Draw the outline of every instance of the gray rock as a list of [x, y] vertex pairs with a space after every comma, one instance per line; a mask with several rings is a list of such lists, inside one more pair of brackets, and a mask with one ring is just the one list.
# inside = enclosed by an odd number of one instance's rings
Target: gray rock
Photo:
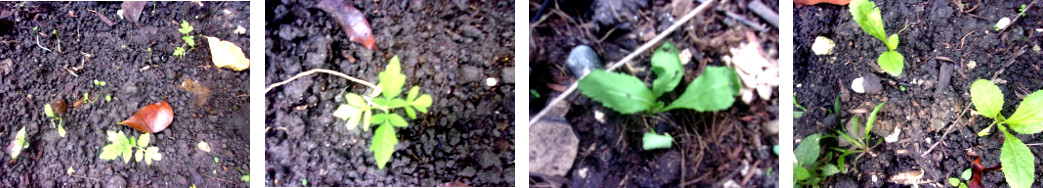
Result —
[[874, 74], [870, 73], [866, 73], [863, 77], [864, 77], [863, 87], [866, 93], [869, 94], [881, 94], [883, 90], [880, 78]]
[[530, 135], [529, 144], [530, 148], [529, 153], [529, 172], [563, 177], [570, 169], [574, 163], [578, 148], [579, 141], [573, 131], [572, 126], [562, 120], [546, 120], [541, 120], [530, 127], [529, 131]]
[[493, 151], [489, 151], [487, 150], [480, 154], [478, 159], [478, 163], [480, 164], [482, 168], [486, 168], [494, 166], [498, 166], [502, 163], [501, 162], [499, 158]]
[[504, 84], [505, 83], [515, 83], [515, 67], [505, 67], [507, 68], [503, 68], [501, 72], [501, 78]]
[[461, 74], [461, 79], [465, 82], [475, 82], [484, 81], [484, 77], [482, 73], [482, 69], [474, 66], [467, 65], [463, 65], [461, 69], [460, 68]]
[[476, 27], [472, 25], [466, 25], [461, 27], [461, 31], [464, 36], [472, 38], [478, 38], [482, 36], [482, 31]]
[[475, 176], [477, 172], [475, 168], [470, 166], [469, 166], [461, 170], [459, 175], [465, 177], [473, 177]]
[[576, 78], [579, 78], [586, 74], [590, 72], [595, 68], [602, 68], [602, 63], [596, 51], [595, 51], [590, 47], [586, 45], [579, 45], [571, 50], [570, 54], [567, 60], [567, 65], [569, 69]]

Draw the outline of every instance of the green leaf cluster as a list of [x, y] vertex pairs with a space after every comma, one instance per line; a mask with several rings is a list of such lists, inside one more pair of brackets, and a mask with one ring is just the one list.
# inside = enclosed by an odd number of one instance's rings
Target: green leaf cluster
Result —
[[[194, 48], [195, 43], [194, 40], [194, 36], [190, 35], [190, 34], [194, 29], [195, 28], [188, 23], [188, 22], [183, 20], [180, 25], [182, 27], [176, 30], [178, 30], [184, 36], [180, 37], [186, 42], [184, 43], [190, 47]], [[181, 58], [185, 55], [186, 51], [184, 47], [186, 46], [184, 45], [181, 46], [176, 48], [174, 52], [173, 51], [173, 56]]]
[[970, 181], [972, 177], [972, 173], [971, 169], [965, 169], [959, 178], [955, 177], [950, 177], [948, 180], [951, 186], [961, 188], [966, 188], [968, 187], [966, 183], [963, 181]]
[[22, 149], [30, 147], [29, 146], [29, 144], [25, 142], [26, 138], [26, 136], [25, 127], [23, 126], [16, 134], [16, 136], [12, 146], [10, 155], [11, 155], [12, 159], [17, 159], [18, 155], [20, 154]]
[[[382, 169], [389, 160], [394, 152], [394, 148], [398, 141], [393, 127], [407, 127], [408, 123], [404, 117], [392, 111], [400, 108], [404, 110], [409, 118], [416, 119], [418, 113], [427, 113], [428, 109], [432, 104], [433, 100], [429, 94], [420, 94], [418, 86], [413, 86], [406, 94], [405, 98], [399, 98], [407, 77], [402, 72], [399, 58], [394, 56], [384, 70], [378, 74], [380, 92], [375, 94], [373, 98], [367, 98], [354, 93], [345, 94], [346, 104], [342, 104], [333, 112], [334, 116], [347, 121], [346, 128], [352, 130], [361, 123], [363, 131], [368, 131], [368, 127], [372, 124], [378, 126], [374, 132], [370, 149], [373, 151], [378, 168]], [[372, 112], [377, 109], [380, 112]]]
[[826, 177], [839, 173], [840, 169], [835, 165], [827, 163], [823, 165], [819, 159], [821, 150], [820, 140], [827, 137], [817, 133], [805, 137], [798, 145], [795, 149], [794, 154], [797, 160], [797, 164], [794, 164], [793, 176], [795, 187], [799, 187], [796, 185], [806, 185], [817, 186]]
[[971, 99], [976, 111], [983, 116], [993, 119], [993, 123], [986, 128], [979, 132], [979, 136], [987, 136], [992, 126], [997, 125], [998, 129], [1004, 133], [1005, 140], [1001, 148], [1000, 160], [1007, 183], [1012, 187], [1018, 188], [1025, 187], [1030, 187], [1034, 184], [1035, 163], [1033, 155], [1029, 149], [1023, 142], [1008, 131], [1003, 125], [1008, 125], [1010, 129], [1022, 134], [1035, 134], [1043, 131], [1043, 94], [1042, 90], [1038, 90], [1025, 97], [1010, 117], [1005, 117], [1000, 113], [1004, 103], [1002, 91], [991, 81], [980, 79], [971, 84]]
[[66, 132], [62, 124], [63, 123], [63, 119], [62, 118], [55, 115], [52, 108], [49, 104], [45, 104], [44, 109], [45, 114], [50, 120], [53, 128], [55, 124], [55, 120], [58, 120], [57, 126], [58, 130], [59, 136], [64, 138], [66, 134]]
[[684, 92], [672, 103], [668, 105], [657, 99], [664, 94], [673, 90], [679, 83], [684, 73], [677, 50], [671, 43], [667, 42], [654, 52], [651, 63], [653, 72], [657, 75], [650, 90], [639, 78], [633, 76], [596, 69], [578, 82], [578, 89], [585, 95], [620, 113], [629, 114], [643, 111], [651, 113], [658, 113], [680, 108], [691, 109], [702, 112], [722, 110], [731, 106], [741, 86], [736, 72], [731, 67], [707, 66], [702, 74], [690, 83]]
[[135, 158], [136, 162], [140, 162], [144, 159], [149, 166], [153, 160], [158, 161], [162, 159], [162, 155], [157, 147], [149, 146], [151, 134], [147, 133], [142, 135], [135, 140], [133, 136], [129, 138], [125, 136], [122, 131], [117, 132], [107, 131], [107, 140], [111, 142], [111, 143], [103, 147], [99, 158], [105, 160], [114, 160], [121, 156], [126, 164], [129, 162], [131, 158]]
[[891, 75], [897, 77], [901, 74], [904, 66], [904, 56], [900, 53], [896, 51], [897, 46], [899, 43], [899, 38], [897, 34], [893, 34], [887, 37], [883, 23], [880, 9], [876, 7], [875, 2], [867, 0], [852, 0], [849, 5], [849, 10], [853, 18], [865, 32], [885, 43], [889, 50], [880, 55], [877, 62], [880, 67], [886, 72]]
[[[858, 154], [867, 151], [870, 147], [870, 133], [876, 118], [876, 115], [886, 102], [884, 102], [875, 107], [874, 109], [870, 114], [865, 124], [864, 129], [858, 129], [862, 127], [858, 116], [853, 116], [849, 123], [849, 132], [838, 130], [834, 130], [837, 134], [839, 138], [844, 140], [851, 144], [851, 148], [847, 149], [839, 148], [834, 148], [835, 151], [842, 152], [838, 159], [837, 166], [841, 169], [846, 169], [844, 163], [847, 156], [854, 154]], [[855, 159], [856, 161], [861, 158], [862, 155], [858, 155]], [[881, 143], [883, 139], [878, 139], [877, 144]], [[836, 111], [839, 111], [839, 107], [835, 106]], [[855, 163], [856, 166], [852, 168], [857, 169], [857, 163]]]

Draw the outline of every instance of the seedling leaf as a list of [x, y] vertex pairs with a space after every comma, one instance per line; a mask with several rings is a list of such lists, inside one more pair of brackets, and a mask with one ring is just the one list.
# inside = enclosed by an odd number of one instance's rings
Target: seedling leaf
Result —
[[959, 178], [951, 177], [949, 178], [948, 179], [948, 180], [951, 186], [955, 186], [953, 187], [959, 186], [959, 185], [961, 182]]
[[700, 75], [688, 85], [685, 91], [681, 96], [662, 111], [678, 108], [684, 108], [693, 109], [700, 112], [715, 111], [729, 108], [734, 102], [735, 98], [740, 88], [740, 84], [738, 76], [734, 69], [728, 67], [714, 66], [707, 66], [701, 75]]
[[390, 123], [394, 126], [399, 127], [406, 127], [409, 125], [408, 124], [404, 118], [397, 114], [389, 114], [386, 116], [387, 118], [388, 123]]
[[12, 159], [17, 159], [18, 156], [23, 148], [26, 147], [25, 142], [25, 137], [26, 131], [25, 133], [25, 128], [24, 126], [16, 133], [16, 137], [14, 141], [13, 147], [11, 147], [11, 153]]
[[990, 81], [983, 79], [977, 79], [971, 86], [971, 98], [977, 112], [982, 115], [989, 118], [996, 119], [1004, 104], [1003, 95], [998, 87]]
[[903, 55], [896, 51], [888, 51], [881, 53], [878, 59], [878, 65], [887, 73], [897, 78], [902, 72], [904, 64], [903, 63], [904, 59]]
[[971, 180], [972, 174], [972, 172], [970, 168], [969, 168], [967, 169], [966, 169], [962, 172], [961, 177], [964, 180]]
[[653, 132], [646, 132], [643, 136], [643, 149], [645, 150], [662, 149], [666, 149], [671, 147], [673, 139], [668, 133], [664, 133], [664, 135], [660, 135]]
[[884, 42], [886, 42], [885, 36], [886, 34], [884, 28], [880, 9], [876, 7], [875, 3], [873, 1], [863, 0], [852, 0], [849, 5], [849, 10], [853, 17], [852, 17], [860, 26], [865, 32], [875, 37]]
[[411, 103], [412, 106], [416, 108], [419, 112], [423, 113], [427, 113], [427, 109], [431, 106], [433, 101], [432, 97], [428, 94], [423, 94]]
[[181, 24], [181, 28], [177, 30], [184, 35], [188, 35], [189, 33], [190, 32], [194, 30], [194, 27], [189, 24], [188, 22], [183, 20]]
[[398, 141], [396, 137], [392, 126], [388, 123], [383, 123], [376, 129], [373, 138], [370, 149], [374, 152], [374, 157], [379, 169], [382, 169], [389, 160], [394, 151], [394, 148]]
[[[333, 113], [334, 116], [342, 119], [347, 121], [346, 125], [346, 129], [353, 130], [363, 118], [363, 111], [368, 111], [368, 104], [362, 97], [357, 94], [353, 93], [349, 93], [344, 96], [348, 104], [343, 104], [338, 107]], [[368, 126], [368, 124], [365, 124], [361, 126]]]
[[142, 135], [138, 138], [137, 145], [140, 147], [145, 147], [149, 145], [150, 139], [150, 135], [151, 134], [147, 133]]
[[394, 98], [401, 93], [404, 83], [405, 85], [406, 75], [402, 74], [401, 71], [400, 62], [398, 57], [394, 56], [386, 67], [386, 69], [378, 74], [378, 77], [380, 81], [378, 84], [382, 91], [381, 93], [387, 98]]
[[46, 116], [50, 118], [54, 118], [55, 116], [51, 106], [49, 104], [45, 104], [44, 108], [45, 114]]
[[870, 132], [876, 117], [877, 112], [879, 111], [886, 102], [884, 102], [875, 107], [874, 109], [871, 113], [866, 123], [864, 135], [862, 139], [869, 139], [869, 134]]
[[808, 179], [810, 176], [810, 175], [807, 169], [803, 167], [795, 167], [794, 170], [794, 177], [798, 182], [801, 181]]
[[623, 74], [611, 72], [607, 72], [599, 69], [595, 69], [585, 77], [578, 82], [578, 89], [585, 95], [596, 101], [603, 103], [603, 105], [624, 114], [630, 114], [649, 109], [656, 104], [655, 98], [651, 90], [648, 89], [643, 82], [635, 77]]
[[1037, 91], [1025, 97], [1023, 101], [1019, 105], [1013, 115], [1008, 119], [1005, 122], [1010, 125], [1010, 128], [1021, 134], [1035, 134], [1043, 131], [1043, 92]]
[[822, 168], [821, 166], [822, 175], [825, 176], [830, 176], [840, 172], [839, 168], [835, 165], [831, 164], [825, 164]]
[[819, 153], [821, 149], [819, 143], [820, 138], [821, 140], [821, 134], [816, 133], [808, 136], [803, 139], [795, 149], [794, 153], [797, 159], [799, 166], [803, 167], [805, 165], [812, 164], [818, 159]]
[[1000, 160], [1003, 167], [1002, 169], [1005, 179], [1010, 186], [1014, 188], [1026, 188], [1032, 186], [1034, 179], [1034, 158], [1031, 152], [1025, 144], [1019, 139], [1004, 129], [999, 129], [1004, 132], [1005, 140], [1001, 149], [1001, 153]]
[[194, 36], [183, 36], [182, 38], [186, 43], [187, 44], [191, 47], [194, 47], [195, 42], [194, 41]]
[[652, 89], [653, 93], [656, 98], [667, 92], [672, 91], [679, 83], [683, 74], [683, 70], [680, 59], [678, 50], [670, 42], [666, 42], [655, 51], [651, 59], [651, 63], [652, 69], [657, 77], [653, 82]]
[[899, 38], [897, 34], [891, 34], [886, 43], [887, 46], [890, 51], [894, 51], [899, 43]]

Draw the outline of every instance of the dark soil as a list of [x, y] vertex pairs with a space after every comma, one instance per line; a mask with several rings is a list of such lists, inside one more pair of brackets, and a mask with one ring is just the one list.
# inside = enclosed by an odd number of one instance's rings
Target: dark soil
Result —
[[[367, 93], [367, 87], [336, 76], [321, 74], [301, 78], [266, 94], [265, 142], [266, 174], [264, 180], [266, 186], [301, 186], [306, 178], [308, 186], [432, 186], [457, 181], [473, 186], [513, 186], [515, 169], [514, 138], [514, 1], [492, 2], [463, 1], [445, 2], [407, 1], [354, 1], [354, 6], [366, 14], [374, 33], [378, 50], [374, 51], [349, 41], [343, 31], [326, 12], [314, 7], [318, 1], [266, 1], [266, 85], [287, 79], [298, 73], [317, 68], [339, 71], [374, 83], [378, 82], [377, 75], [394, 55], [400, 57], [407, 87], [420, 86], [420, 92], [432, 95], [434, 102], [428, 112], [408, 121], [409, 127], [395, 129], [400, 142], [385, 169], [378, 169], [370, 145], [374, 127], [365, 133], [360, 129], [346, 130], [344, 121], [331, 115], [340, 104], [345, 103], [344, 93]], [[497, 78], [498, 84], [491, 87], [485, 84], [487, 78]]]
[[[970, 105], [969, 87], [977, 79], [992, 79], [995, 72], [1003, 71], [995, 80], [1004, 94], [1005, 104], [1002, 114], [1011, 115], [1024, 96], [1043, 87], [1040, 65], [1043, 59], [1038, 49], [1041, 42], [1041, 33], [1037, 29], [1043, 27], [1043, 13], [1036, 6], [1006, 30], [997, 32], [992, 27], [1002, 17], [1013, 17], [1022, 4], [1029, 4], [1031, 1], [986, 1], [980, 5], [975, 1], [962, 1], [967, 4], [964, 12], [952, 1], [878, 1], [888, 34], [898, 31], [901, 41], [897, 49], [905, 56], [905, 69], [898, 79], [883, 73], [876, 66], [876, 57], [886, 49], [883, 43], [862, 31], [852, 19], [847, 6], [820, 5], [797, 8], [794, 13], [794, 83], [795, 97], [810, 110], [794, 122], [794, 139], [800, 139], [815, 133], [832, 133], [841, 123], [826, 109], [832, 109], [834, 100], [839, 94], [843, 121], [854, 115], [865, 117], [878, 103], [887, 102], [877, 115], [877, 122], [874, 128], [873, 142], [889, 134], [895, 126], [902, 130], [898, 142], [878, 144], [868, 155], [857, 161], [847, 161], [858, 165], [858, 171], [839, 174], [825, 180], [823, 184], [840, 186], [856, 184], [860, 187], [876, 187], [895, 186], [887, 180], [898, 173], [923, 169], [926, 173], [920, 186], [947, 187], [947, 177], [957, 177], [965, 169], [970, 168], [974, 158], [967, 154], [972, 151], [980, 155], [984, 166], [992, 167], [998, 164], [1003, 137], [994, 127], [991, 135], [977, 138], [976, 133], [988, 126], [991, 120], [970, 112], [974, 107], [963, 112]], [[857, 77], [873, 74], [882, 78], [883, 94], [859, 94], [851, 91], [851, 81]], [[836, 41], [835, 55], [817, 56], [809, 49], [817, 36], [825, 36]], [[1002, 171], [984, 172], [982, 184], [988, 187], [1006, 187]], [[1026, 143], [1043, 142], [1043, 137], [1023, 134], [1016, 136]], [[939, 78], [946, 77], [944, 66], [953, 67], [949, 84], [941, 83]], [[838, 147], [833, 139], [823, 140], [823, 148]], [[924, 157], [925, 152], [938, 141], [944, 142]], [[1035, 177], [1043, 177], [1043, 165], [1036, 169]], [[1041, 154], [1043, 148], [1031, 146], [1032, 153]], [[943, 139], [942, 134], [951, 127], [952, 132]], [[830, 149], [825, 155], [839, 155]], [[975, 61], [976, 67], [969, 66], [970, 61]]]
[[[197, 36], [195, 48], [182, 58], [171, 57], [174, 48], [184, 43], [175, 23], [185, 19], [195, 27], [194, 35], [214, 36], [234, 43], [244, 49], [249, 49], [249, 36], [231, 33], [238, 25], [249, 29], [249, 2], [203, 2], [204, 6], [189, 2], [148, 2], [138, 24], [117, 18], [120, 2], [2, 2], [0, 8], [0, 22], [13, 23], [0, 34], [0, 108], [4, 109], [0, 114], [0, 144], [7, 146], [14, 140], [16, 132], [24, 126], [29, 145], [16, 160], [11, 160], [6, 149], [0, 167], [0, 187], [189, 187], [246, 187], [247, 183], [238, 179], [249, 172], [248, 136], [248, 71], [238, 72], [213, 67], [206, 38]], [[105, 131], [122, 131], [128, 136], [136, 137], [142, 133], [130, 127], [117, 124], [145, 106], [167, 100], [174, 110], [173, 123], [165, 130], [154, 134], [150, 144], [159, 148], [164, 158], [148, 166], [143, 162], [124, 163], [120, 160], [100, 160], [101, 147], [108, 144]], [[60, 137], [43, 112], [43, 106], [49, 102], [63, 119], [67, 137]], [[196, 81], [209, 91], [197, 95], [180, 87], [184, 80]], [[202, 141], [208, 142], [212, 152], [201, 151], [195, 146]], [[112, 27], [104, 23], [94, 10], [116, 23]], [[40, 44], [55, 51], [46, 51], [36, 45], [37, 34]], [[94, 79], [107, 82], [106, 86], [94, 86]], [[91, 102], [83, 103], [83, 93], [89, 93]], [[57, 51], [58, 41], [52, 31], [56, 29], [62, 51]], [[104, 95], [111, 95], [112, 101], [105, 101]], [[40, 33], [32, 31], [37, 26]]]
[[[730, 181], [742, 187], [778, 187], [778, 155], [772, 152], [772, 147], [778, 144], [778, 132], [762, 131], [778, 118], [778, 95], [776, 91], [770, 100], [755, 100], [750, 104], [737, 101], [731, 108], [717, 112], [698, 113], [692, 110], [675, 110], [658, 115], [643, 114], [625, 115], [617, 113], [582, 95], [574, 94], [565, 100], [571, 107], [565, 118], [573, 127], [580, 140], [577, 159], [566, 177], [533, 177], [529, 183], [534, 186], [548, 186], [557, 182], [576, 187], [719, 187]], [[679, 16], [671, 16], [672, 2], [648, 1], [645, 7], [640, 7], [641, 2], [623, 1], [613, 14], [638, 16], [635, 20], [603, 20], [611, 17], [599, 17], [598, 1], [550, 1], [540, 16], [536, 14], [544, 1], [534, 0], [529, 2], [530, 15], [535, 17], [530, 29], [530, 81], [533, 92], [540, 95], [530, 95], [530, 114], [536, 114], [546, 106], [549, 100], [561, 94], [564, 89], [576, 81], [565, 66], [570, 49], [582, 43], [596, 49], [604, 63], [617, 61], [645, 42], [640, 36], [657, 34], [671, 25]], [[678, 87], [686, 86], [707, 65], [724, 66], [723, 57], [730, 54], [728, 50], [745, 42], [745, 31], [754, 31], [761, 42], [762, 49], [772, 57], [778, 58], [778, 31], [746, 9], [747, 1], [731, 1], [724, 4], [715, 4], [664, 40], [671, 42], [680, 50], [691, 49], [694, 56], [686, 66], [684, 80]], [[649, 130], [645, 127], [654, 127], [657, 131], [670, 133], [677, 143], [673, 148], [662, 150], [642, 151], [641, 135]], [[767, 28], [763, 33], [728, 18], [714, 9], [736, 13]], [[634, 66], [648, 69], [651, 53], [645, 53], [633, 62]], [[650, 83], [654, 77], [647, 71], [628, 72], [624, 66], [622, 72], [634, 75]], [[678, 89], [661, 97], [668, 102], [682, 93], [684, 89]], [[605, 113], [605, 123], [595, 120], [595, 110]], [[778, 7], [778, 1], [765, 1], [769, 7]]]

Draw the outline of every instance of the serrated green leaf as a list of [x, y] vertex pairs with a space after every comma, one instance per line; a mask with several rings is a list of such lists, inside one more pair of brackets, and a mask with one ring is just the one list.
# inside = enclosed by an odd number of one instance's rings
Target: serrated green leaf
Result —
[[25, 141], [26, 133], [24, 125], [16, 134], [16, 138], [15, 138], [13, 146], [11, 148], [11, 153], [12, 159], [17, 159], [18, 156], [23, 148], [25, 144]]
[[132, 147], [123, 147], [122, 150], [123, 148], [122, 155], [121, 153], [123, 159], [125, 163], [129, 163], [130, 160], [132, 156]]
[[886, 43], [887, 46], [890, 51], [894, 51], [899, 43], [899, 38], [897, 34], [891, 34]]
[[878, 61], [878, 65], [887, 73], [895, 77], [897, 77], [902, 73], [904, 65], [904, 56], [899, 53], [900, 52], [894, 51], [886, 51], [879, 56]]
[[740, 88], [740, 84], [737, 73], [732, 68], [717, 66], [707, 66], [701, 75], [700, 75], [688, 85], [685, 91], [681, 96], [662, 111], [678, 108], [683, 108], [692, 109], [700, 112], [715, 111], [729, 108], [734, 102]]
[[51, 118], [55, 117], [54, 113], [51, 106], [49, 104], [45, 104], [44, 108], [45, 114], [47, 117]]
[[361, 107], [368, 106], [368, 104], [365, 99], [361, 96], [355, 93], [347, 93], [346, 95], [345, 93], [345, 98], [349, 105], [351, 105], [357, 107]]
[[115, 144], [110, 144], [105, 146], [104, 146], [100, 155], [99, 158], [105, 160], [112, 160], [117, 158], [122, 151], [123, 149], [121, 145]]
[[643, 150], [663, 149], [667, 149], [671, 147], [673, 142], [673, 138], [668, 134], [670, 133], [665, 133], [662, 135], [657, 134], [653, 132], [645, 132], [642, 139], [643, 143]]
[[807, 169], [803, 167], [797, 166], [796, 165], [794, 169], [794, 173], [793, 177], [795, 178], [795, 183], [801, 181], [808, 179], [810, 176], [810, 175]]
[[432, 104], [433, 100], [431, 96], [428, 94], [424, 94], [412, 101], [411, 106], [415, 107], [419, 112], [423, 113], [427, 113], [428, 109]]
[[1004, 133], [1005, 137], [1001, 150], [1000, 160], [1003, 167], [1002, 169], [1005, 179], [1010, 186], [1014, 188], [1026, 188], [1031, 187], [1034, 182], [1034, 157], [1029, 149], [1021, 140], [1014, 136], [1004, 129], [999, 129]]
[[372, 143], [370, 148], [374, 153], [375, 160], [377, 164], [379, 169], [382, 169], [385, 165], [390, 159], [394, 151], [394, 148], [398, 141], [396, 137], [392, 126], [388, 123], [382, 124], [375, 130]]
[[194, 47], [195, 42], [194, 41], [194, 36], [183, 36], [182, 38], [186, 43], [187, 44], [192, 47]]
[[886, 42], [885, 32], [880, 9], [876, 7], [875, 3], [873, 1], [863, 0], [852, 0], [849, 4], [849, 11], [852, 15], [852, 19], [856, 21], [865, 32], [877, 38], [882, 42]]
[[361, 109], [356, 109], [358, 108], [346, 104], [342, 104], [333, 112], [333, 116], [334, 116], [347, 121], [346, 126], [346, 130], [353, 130], [358, 124], [361, 119], [362, 113]]
[[970, 90], [972, 102], [974, 105], [976, 111], [983, 116], [994, 119], [997, 117], [1004, 104], [1003, 95], [999, 88], [990, 81], [983, 79], [977, 79], [971, 86]]
[[1009, 124], [1011, 129], [1021, 134], [1035, 134], [1043, 131], [1043, 94], [1043, 90], [1039, 90], [1025, 97], [1019, 105], [1013, 115], [1004, 122]]
[[970, 168], [966, 169], [961, 173], [961, 178], [964, 180], [971, 180], [972, 176], [972, 172]]
[[183, 20], [181, 23], [181, 28], [177, 30], [182, 34], [186, 35], [193, 30], [194, 30], [194, 27], [189, 24], [188, 22]]
[[406, 98], [407, 101], [415, 101], [416, 99], [419, 95], [419, 87], [417, 86], [413, 86], [409, 91]]
[[826, 164], [819, 169], [822, 171], [822, 176], [830, 176], [840, 172], [839, 168], [835, 165], [831, 164]]
[[140, 149], [135, 152], [135, 161], [140, 163], [143, 158], [145, 154], [144, 154], [143, 150]]
[[145, 147], [149, 145], [151, 134], [147, 133], [142, 135], [138, 138], [138, 139], [137, 143], [138, 147]]
[[595, 69], [578, 82], [578, 88], [584, 95], [601, 103], [605, 106], [624, 114], [630, 114], [649, 109], [656, 104], [655, 98], [653, 94], [642, 81], [633, 76], [596, 69]]
[[655, 51], [651, 59], [651, 66], [657, 77], [653, 82], [652, 89], [654, 98], [657, 98], [664, 93], [671, 91], [679, 84], [683, 75], [683, 70], [680, 59], [678, 50], [670, 42], [666, 42]]
[[816, 133], [808, 136], [803, 139], [795, 149], [794, 154], [798, 162], [798, 165], [802, 167], [805, 165], [812, 164], [818, 159], [819, 153], [821, 149], [819, 143], [821, 138], [821, 134]]
[[387, 98], [395, 98], [399, 94], [400, 94], [405, 83], [406, 75], [402, 74], [399, 59], [397, 56], [394, 56], [386, 67], [386, 69], [378, 74], [378, 77], [380, 81], [378, 84], [382, 91], [381, 93]]
[[387, 117], [387, 121], [394, 126], [399, 127], [406, 127], [409, 125], [408, 124], [404, 118], [397, 114], [389, 114], [385, 117]]

